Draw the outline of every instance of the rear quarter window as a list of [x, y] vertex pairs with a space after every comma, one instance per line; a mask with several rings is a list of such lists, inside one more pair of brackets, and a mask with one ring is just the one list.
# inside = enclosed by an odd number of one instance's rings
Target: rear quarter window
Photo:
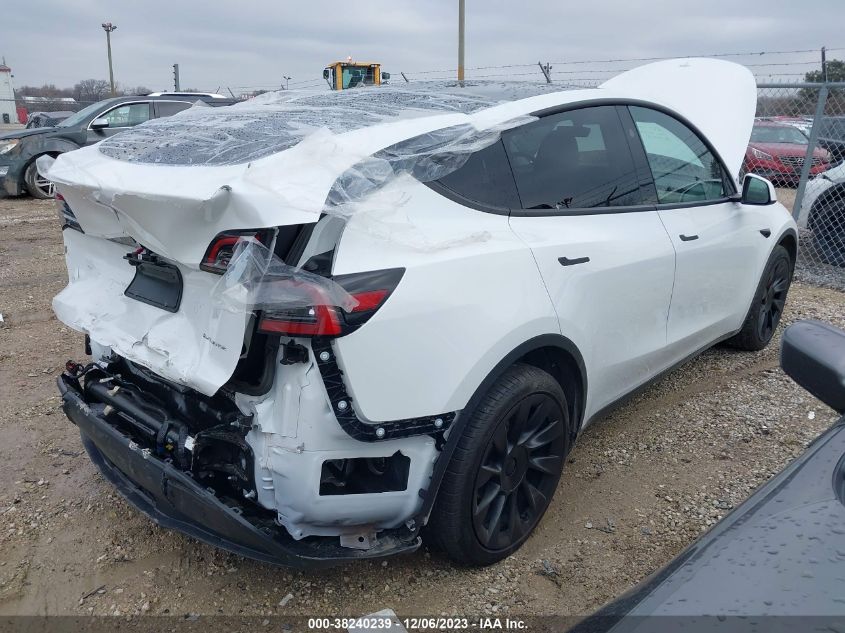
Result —
[[459, 168], [437, 181], [441, 186], [463, 198], [481, 205], [501, 209], [519, 208], [520, 204], [512, 174], [503, 145], [501, 140], [470, 155], [466, 162]]

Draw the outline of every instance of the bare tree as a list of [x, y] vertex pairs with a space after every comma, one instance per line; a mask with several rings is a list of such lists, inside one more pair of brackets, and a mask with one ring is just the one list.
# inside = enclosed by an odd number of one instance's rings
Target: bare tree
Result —
[[85, 79], [75, 84], [73, 91], [73, 95], [76, 100], [80, 102], [94, 102], [99, 101], [110, 95], [110, 85], [109, 81], [101, 79]]
[[72, 97], [72, 90], [67, 88], [58, 88], [53, 84], [45, 84], [39, 87], [33, 86], [21, 86], [20, 88], [16, 88], [15, 92], [20, 96], [29, 96], [53, 98], [68, 97]]

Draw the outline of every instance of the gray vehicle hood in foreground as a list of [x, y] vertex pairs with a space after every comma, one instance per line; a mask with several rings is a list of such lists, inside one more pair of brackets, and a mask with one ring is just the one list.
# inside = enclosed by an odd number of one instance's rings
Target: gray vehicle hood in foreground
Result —
[[651, 631], [777, 631], [845, 630], [845, 423], [843, 418], [812, 444], [808, 450], [656, 575], [576, 626], [572, 633], [611, 631], [615, 633]]

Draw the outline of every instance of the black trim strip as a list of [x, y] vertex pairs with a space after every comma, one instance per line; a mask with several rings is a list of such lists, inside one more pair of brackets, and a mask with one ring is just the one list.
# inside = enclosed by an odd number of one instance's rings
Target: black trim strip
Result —
[[335, 415], [342, 429], [352, 438], [360, 441], [373, 442], [422, 435], [430, 435], [442, 433], [450, 427], [456, 416], [455, 411], [443, 414], [381, 422], [365, 422], [360, 420], [355, 412], [352, 399], [348, 394], [343, 378], [343, 373], [338, 366], [334, 352], [329, 339], [321, 337], [312, 339], [312, 349]]
[[422, 183], [437, 193], [448, 199], [461, 205], [467, 207], [490, 214], [508, 216], [514, 211], [508, 208], [486, 205], [477, 201], [467, 198], [459, 194], [438, 181], [429, 181]]

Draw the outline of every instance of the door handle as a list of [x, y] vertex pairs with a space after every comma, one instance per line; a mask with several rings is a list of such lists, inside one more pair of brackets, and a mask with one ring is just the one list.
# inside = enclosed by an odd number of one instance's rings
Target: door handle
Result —
[[583, 257], [570, 259], [566, 257], [561, 257], [557, 259], [561, 265], [566, 266], [570, 266], [589, 262], [591, 258], [587, 257]]
[[700, 237], [697, 235], [690, 235], [680, 234], [679, 236], [681, 240], [685, 242], [690, 241], [696, 240]]

